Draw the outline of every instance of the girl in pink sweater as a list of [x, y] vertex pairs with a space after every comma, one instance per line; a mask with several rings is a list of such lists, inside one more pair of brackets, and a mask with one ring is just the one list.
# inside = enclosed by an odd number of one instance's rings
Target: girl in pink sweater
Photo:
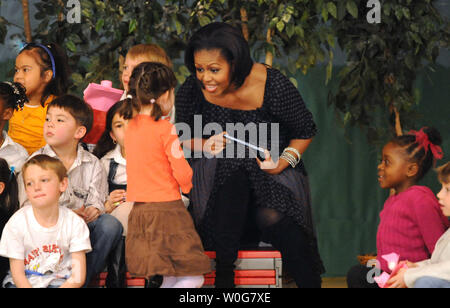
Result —
[[[405, 135], [396, 137], [385, 145], [382, 152], [382, 159], [378, 167], [378, 180], [381, 188], [391, 189], [395, 192], [386, 201], [380, 215], [380, 222], [377, 234], [377, 266], [383, 271], [390, 272], [387, 263], [381, 256], [395, 252], [400, 255], [400, 260], [408, 260], [415, 262], [430, 258], [437, 241], [449, 226], [449, 221], [442, 213], [438, 202], [432, 191], [427, 187], [417, 185], [433, 165], [436, 159], [441, 159], [443, 155], [442, 150], [439, 146], [443, 142], [437, 129], [425, 127], [418, 131], [412, 131]], [[370, 268], [359, 269], [359, 279], [353, 268], [349, 273], [348, 278], [349, 287], [358, 287], [369, 286], [371, 282], [367, 274]]]

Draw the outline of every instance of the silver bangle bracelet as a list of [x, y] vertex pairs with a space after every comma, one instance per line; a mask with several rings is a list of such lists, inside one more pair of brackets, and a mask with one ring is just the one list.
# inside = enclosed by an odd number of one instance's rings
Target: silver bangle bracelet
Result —
[[281, 153], [283, 154], [279, 157], [285, 160], [290, 164], [292, 168], [295, 168], [297, 164], [296, 161], [287, 155], [285, 154], [287, 153]]
[[288, 147], [286, 148], [285, 148], [283, 152], [288, 151], [290, 151], [296, 154], [298, 158], [297, 160], [299, 163], [301, 159], [301, 155], [298, 150], [292, 147]]
[[295, 168], [295, 164], [288, 159], [282, 156], [280, 156], [280, 159], [284, 159], [286, 161], [290, 164], [292, 168]]
[[282, 153], [283, 156], [287, 156], [288, 157], [296, 164], [298, 163], [298, 161], [296, 157], [292, 154], [286, 151]]

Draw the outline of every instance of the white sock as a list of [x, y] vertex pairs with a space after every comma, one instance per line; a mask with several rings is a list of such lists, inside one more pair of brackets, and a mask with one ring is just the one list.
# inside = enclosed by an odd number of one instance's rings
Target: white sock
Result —
[[186, 276], [176, 277], [176, 283], [171, 287], [174, 288], [201, 288], [203, 285], [204, 281], [204, 277], [205, 276], [202, 275], [198, 276]]
[[173, 276], [163, 276], [163, 282], [160, 287], [161, 288], [173, 288], [173, 287], [177, 281], [177, 277]]

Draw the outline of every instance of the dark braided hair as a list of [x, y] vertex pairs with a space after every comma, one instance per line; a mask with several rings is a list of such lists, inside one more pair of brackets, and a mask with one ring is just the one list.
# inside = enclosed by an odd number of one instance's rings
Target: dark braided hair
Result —
[[13, 83], [9, 82], [0, 82], [0, 99], [6, 104], [4, 108], [11, 108], [14, 110], [18, 110], [24, 107], [24, 103], [28, 102], [28, 99], [26, 95], [26, 90], [20, 83], [14, 82]]
[[[435, 161], [433, 154], [429, 145], [426, 150], [422, 145], [418, 143], [416, 139], [416, 135], [412, 134], [408, 134], [406, 135], [398, 136], [394, 138], [391, 142], [399, 146], [404, 148], [411, 161], [417, 163], [419, 167], [419, 169], [416, 177], [416, 181], [418, 181], [424, 177], [426, 173], [430, 170], [433, 165]], [[435, 128], [431, 127], [424, 127], [423, 132], [427, 135], [429, 140], [432, 145], [439, 146], [442, 144], [442, 138], [439, 132]]]
[[[177, 81], [175, 75], [171, 69], [162, 63], [154, 62], [144, 62], [135, 67], [130, 78], [128, 94], [132, 97], [121, 112], [121, 114], [125, 119], [129, 119], [133, 117], [133, 111], [139, 112], [142, 106], [150, 105], [152, 100], [156, 100], [167, 91], [175, 88]], [[151, 115], [156, 121], [160, 119], [163, 114], [160, 106], [155, 102]]]

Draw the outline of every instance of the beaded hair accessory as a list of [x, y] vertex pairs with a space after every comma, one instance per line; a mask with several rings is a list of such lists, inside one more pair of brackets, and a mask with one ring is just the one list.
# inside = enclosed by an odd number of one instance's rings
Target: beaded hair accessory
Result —
[[2, 83], [4, 83], [10, 86], [13, 91], [14, 95], [16, 96], [15, 99], [17, 103], [17, 106], [21, 109], [26, 102], [28, 102], [28, 98], [24, 94], [26, 91], [24, 87], [20, 85], [22, 88], [22, 93], [16, 84], [6, 81]]
[[[301, 159], [301, 155], [298, 151], [297, 149], [290, 147], [286, 147], [283, 152], [280, 156], [280, 158], [282, 158], [288, 162], [291, 166], [293, 168], [294, 168], [300, 163]], [[289, 151], [295, 153], [297, 157], [296, 158], [293, 154], [289, 153]]]

